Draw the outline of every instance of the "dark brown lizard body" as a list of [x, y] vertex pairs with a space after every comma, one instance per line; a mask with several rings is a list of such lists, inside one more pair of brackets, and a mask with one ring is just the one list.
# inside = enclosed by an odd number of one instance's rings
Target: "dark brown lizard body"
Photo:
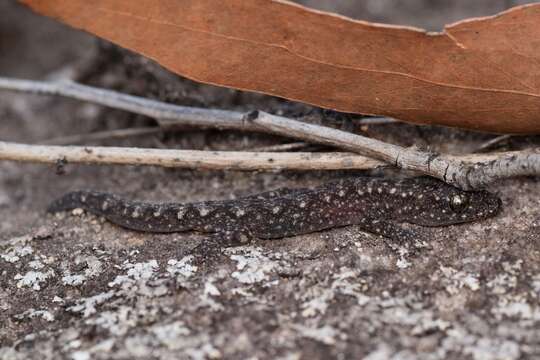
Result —
[[124, 200], [118, 196], [99, 192], [82, 191], [70, 193], [50, 205], [49, 212], [55, 212], [80, 208], [101, 216], [122, 227], [139, 231], [162, 233], [191, 231], [222, 234], [226, 236], [242, 236], [266, 239], [279, 238], [308, 233], [336, 227], [357, 224], [364, 230], [404, 242], [411, 234], [395, 224], [404, 222], [427, 226], [442, 226], [479, 220], [491, 217], [498, 213], [501, 203], [496, 196], [484, 191], [466, 192], [431, 178], [420, 178], [395, 181], [367, 178], [356, 178], [326, 184], [312, 189], [282, 189], [240, 199], [182, 204], [174, 203], [156, 204]]

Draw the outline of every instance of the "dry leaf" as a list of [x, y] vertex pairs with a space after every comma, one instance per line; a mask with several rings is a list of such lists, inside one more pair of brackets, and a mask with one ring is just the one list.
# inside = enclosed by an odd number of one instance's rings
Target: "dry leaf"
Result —
[[19, 0], [38, 12], [55, 18], [149, 57], [174, 72], [200, 82], [265, 93], [346, 112], [392, 116], [410, 122], [451, 126], [501, 133], [540, 133], [540, 3], [517, 7], [493, 17], [472, 19], [447, 26], [443, 33], [430, 33], [412, 28], [367, 23], [313, 10], [284, 1], [273, 0]]

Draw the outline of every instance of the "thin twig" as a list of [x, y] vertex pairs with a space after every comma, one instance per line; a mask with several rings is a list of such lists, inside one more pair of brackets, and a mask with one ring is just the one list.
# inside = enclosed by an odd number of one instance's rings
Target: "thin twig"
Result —
[[40, 142], [44, 145], [72, 145], [83, 144], [89, 142], [116, 139], [121, 139], [130, 137], [150, 135], [161, 133], [163, 130], [158, 127], [140, 127], [136, 128], [133, 128], [110, 130], [91, 133], [59, 137]]
[[251, 149], [251, 151], [262, 152], [282, 152], [294, 150], [304, 149], [313, 145], [308, 143], [302, 142], [294, 142], [296, 143], [291, 143], [281, 144], [269, 146], [264, 146]]
[[229, 151], [204, 151], [113, 147], [65, 146], [31, 145], [0, 141], [0, 160], [55, 164], [60, 163], [88, 164], [151, 165], [165, 167], [202, 169], [266, 170], [325, 170], [348, 169], [370, 169], [386, 165], [384, 163], [355, 154], [342, 152], [318, 153], [239, 152]]
[[400, 121], [393, 118], [385, 117], [365, 117], [367, 118], [362, 118], [355, 121], [356, 124], [363, 125], [384, 125], [391, 124], [400, 123]]
[[473, 153], [477, 153], [482, 152], [494, 146], [495, 145], [500, 143], [510, 138], [515, 135], [505, 134], [507, 135], [501, 135], [491, 139], [481, 144], [477, 147], [474, 149]]
[[243, 121], [244, 113], [233, 111], [208, 109], [175, 105], [109, 90], [78, 84], [67, 80], [58, 82], [44, 82], [0, 77], [0, 89], [44, 95], [54, 95], [67, 97], [105, 106], [155, 118], [162, 127], [189, 126], [230, 129], [250, 131], [263, 130], [251, 127]]
[[540, 174], [540, 152], [536, 150], [495, 154], [487, 160], [479, 160], [473, 157], [457, 158], [405, 148], [365, 137], [326, 127], [304, 123], [294, 120], [261, 112], [254, 112], [247, 114], [231, 111], [184, 107], [124, 94], [108, 90], [98, 89], [70, 82], [48, 83], [0, 78], [0, 88], [42, 94], [62, 95], [157, 118], [162, 126], [186, 126], [213, 127], [252, 131], [262, 131], [311, 142], [329, 145], [350, 151], [406, 169], [413, 170], [441, 179], [464, 189], [472, 189], [482, 187], [498, 179], [516, 176]]

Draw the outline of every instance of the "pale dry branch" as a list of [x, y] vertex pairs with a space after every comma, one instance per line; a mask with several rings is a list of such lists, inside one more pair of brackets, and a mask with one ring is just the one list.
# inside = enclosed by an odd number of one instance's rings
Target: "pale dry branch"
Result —
[[63, 163], [113, 165], [151, 165], [165, 167], [204, 169], [259, 170], [326, 170], [349, 169], [370, 169], [385, 165], [384, 163], [355, 154], [342, 152], [320, 153], [305, 153], [253, 152], [181, 150], [141, 148], [73, 146], [61, 146], [31, 145], [8, 142], [0, 142], [0, 160], [54, 164]]
[[[33, 93], [66, 96], [157, 118], [161, 126], [185, 126], [212, 127], [234, 129], [246, 131], [261, 131], [298, 139], [304, 141], [334, 146], [343, 149], [405, 169], [417, 171], [440, 179], [464, 189], [473, 189], [482, 187], [498, 179], [516, 176], [540, 174], [540, 154], [538, 150], [460, 157], [447, 156], [406, 148], [323, 126], [309, 124], [283, 117], [255, 111], [248, 114], [232, 111], [185, 107], [77, 84], [71, 82], [49, 83], [0, 78], [0, 88]], [[317, 166], [310, 163], [309, 169], [313, 169]], [[268, 165], [260, 169], [269, 169]], [[234, 153], [225, 153], [229, 156]]]

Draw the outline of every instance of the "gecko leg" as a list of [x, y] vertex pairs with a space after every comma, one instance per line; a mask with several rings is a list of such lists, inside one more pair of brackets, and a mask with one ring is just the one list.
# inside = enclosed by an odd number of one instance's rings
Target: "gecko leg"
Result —
[[414, 231], [402, 227], [399, 223], [388, 221], [373, 220], [371, 221], [364, 221], [361, 225], [362, 229], [373, 234], [378, 235], [383, 239], [388, 247], [395, 251], [402, 252], [406, 252], [410, 254], [414, 253], [416, 249], [423, 248], [425, 247], [425, 240], [422, 235]]
[[254, 238], [248, 230], [242, 229], [243, 230], [238, 230], [218, 232], [209, 234], [210, 236], [193, 249], [193, 252], [203, 255], [206, 257], [211, 256], [215, 256], [219, 254], [223, 248], [228, 247], [242, 246], [247, 244]]

